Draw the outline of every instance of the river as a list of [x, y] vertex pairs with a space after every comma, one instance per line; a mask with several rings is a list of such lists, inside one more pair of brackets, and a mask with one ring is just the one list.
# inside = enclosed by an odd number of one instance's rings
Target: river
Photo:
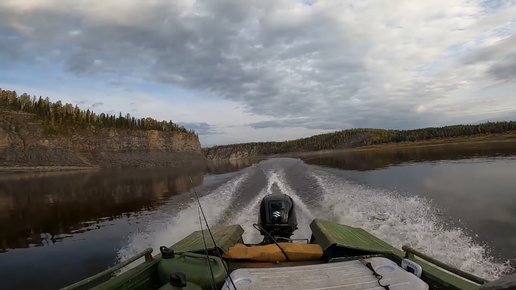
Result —
[[193, 198], [195, 189], [210, 225], [240, 223], [245, 229], [244, 242], [258, 241], [260, 235], [251, 225], [257, 221], [257, 207], [262, 197], [275, 191], [290, 194], [297, 206], [299, 227], [294, 237], [305, 238], [309, 236], [309, 222], [315, 217], [327, 219], [354, 226], [360, 226], [397, 247], [407, 243], [441, 260], [488, 279], [493, 279], [513, 271], [516, 249], [516, 142], [508, 141], [376, 150], [356, 152], [317, 154], [300, 158], [277, 158], [265, 160], [243, 160], [212, 165], [164, 169], [105, 170], [88, 172], [68, 172], [0, 175], [0, 284], [3, 289], [57, 289], [94, 274], [150, 246], [156, 254], [160, 245], [171, 245], [199, 227], [198, 210]]

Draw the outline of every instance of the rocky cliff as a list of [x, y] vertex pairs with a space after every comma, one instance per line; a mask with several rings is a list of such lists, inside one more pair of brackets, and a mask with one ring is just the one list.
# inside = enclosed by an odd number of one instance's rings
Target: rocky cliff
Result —
[[205, 156], [208, 160], [216, 161], [223, 160], [232, 160], [230, 161], [248, 158], [258, 157], [262, 155], [258, 147], [251, 146], [247, 147], [243, 147], [236, 145], [234, 146], [220, 146], [209, 148], [203, 148], [202, 151]]
[[206, 160], [202, 153], [200, 143], [196, 134], [177, 131], [137, 130], [109, 128], [97, 128], [77, 130], [70, 130], [65, 134], [59, 134], [49, 135], [44, 133], [44, 127], [42, 122], [32, 114], [2, 110], [0, 108], [0, 167], [68, 166], [94, 167], [154, 167], [174, 165], [185, 163], [192, 163], [205, 162]]

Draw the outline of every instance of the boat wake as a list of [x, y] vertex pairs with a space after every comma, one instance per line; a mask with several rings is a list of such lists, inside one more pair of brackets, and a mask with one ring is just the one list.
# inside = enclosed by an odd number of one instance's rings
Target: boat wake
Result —
[[339, 223], [362, 228], [400, 249], [405, 244], [409, 244], [414, 248], [455, 267], [489, 280], [493, 280], [514, 270], [508, 261], [504, 263], [497, 263], [489, 256], [487, 246], [478, 244], [468, 235], [464, 229], [450, 226], [440, 219], [439, 210], [427, 200], [416, 196], [410, 197], [401, 195], [391, 190], [381, 190], [349, 181], [343, 180], [337, 176], [321, 171], [314, 170], [311, 174], [317, 179], [323, 191], [322, 198], [327, 206], [320, 213], [326, 213], [326, 218]]
[[[126, 260], [135, 254], [149, 248], [153, 248], [153, 254], [159, 253], [159, 247], [163, 245], [172, 245], [188, 235], [192, 232], [200, 229], [200, 224], [198, 204], [192, 196], [191, 202], [186, 205], [175, 204], [170, 202], [167, 204], [151, 218], [146, 222], [143, 229], [135, 233], [128, 238], [127, 245], [118, 250], [117, 257], [118, 261]], [[213, 222], [223, 213], [225, 209], [224, 205], [230, 204], [237, 196], [238, 190], [250, 175], [243, 174], [235, 177], [214, 190], [210, 194], [200, 197], [200, 202], [209, 225], [213, 227]], [[121, 270], [118, 274], [122, 273], [131, 268], [131, 265]]]
[[[270, 159], [245, 170], [239, 175], [229, 180], [211, 192], [202, 194], [200, 201], [210, 227], [219, 225], [240, 224], [244, 229], [244, 241], [248, 243], [260, 242], [262, 238], [252, 224], [257, 222], [259, 204], [263, 197], [272, 193], [283, 193], [289, 195], [295, 203], [299, 228], [292, 238], [310, 238], [309, 223], [315, 218], [325, 219], [352, 226], [361, 227], [398, 248], [406, 244], [444, 262], [489, 280], [493, 280], [513, 270], [508, 263], [497, 263], [488, 253], [488, 248], [475, 242], [463, 229], [448, 226], [441, 220], [436, 208], [424, 198], [403, 196], [393, 191], [374, 188], [344, 179], [336, 173], [326, 171], [314, 166], [307, 165], [294, 159]], [[180, 240], [192, 232], [200, 229], [198, 208], [197, 203], [192, 198], [192, 202], [180, 208], [171, 201], [156, 214], [156, 218], [148, 222], [143, 229], [129, 237], [126, 245], [118, 251], [118, 260], [124, 260], [150, 246], [157, 254], [161, 245], [169, 246]], [[251, 187], [245, 186], [252, 183]]]
[[267, 185], [260, 191], [258, 195], [254, 196], [251, 202], [241, 210], [233, 213], [232, 218], [227, 219], [223, 224], [240, 224], [244, 229], [244, 233], [243, 238], [246, 243], [259, 243], [263, 238], [257, 230], [252, 225], [258, 221], [258, 214], [260, 202], [266, 195], [274, 193], [284, 193], [290, 196], [293, 200], [296, 207], [298, 226], [299, 228], [292, 237], [294, 239], [308, 238], [310, 234], [309, 224], [314, 217], [311, 212], [284, 180], [282, 170], [281, 169], [276, 169], [266, 172], [267, 178]]

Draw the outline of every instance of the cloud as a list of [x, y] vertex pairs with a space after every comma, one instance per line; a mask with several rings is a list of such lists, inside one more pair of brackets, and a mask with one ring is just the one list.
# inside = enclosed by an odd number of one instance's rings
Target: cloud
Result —
[[471, 122], [474, 123], [495, 122], [497, 121], [516, 120], [516, 110], [512, 110], [514, 111], [505, 112], [501, 114], [496, 114], [487, 116], [481, 119], [478, 119], [477, 122]]
[[118, 87], [127, 87], [128, 85], [129, 84], [125, 81], [117, 79], [112, 79], [107, 82], [108, 85]]
[[511, 35], [513, 36], [504, 39], [488, 47], [482, 48], [465, 58], [465, 64], [477, 64], [481, 63], [489, 66], [487, 73], [494, 79], [502, 81], [512, 80], [516, 80], [516, 35]]
[[98, 102], [94, 103], [90, 106], [94, 108], [97, 107], [104, 105], [104, 103], [102, 102]]
[[217, 130], [216, 126], [205, 123], [182, 122], [179, 122], [178, 125], [182, 126], [189, 130], [193, 130], [199, 134], [200, 135], [207, 135], [220, 134], [221, 132]]
[[334, 130], [338, 130], [344, 125], [343, 122], [340, 122], [337, 120], [330, 122], [327, 120], [311, 118], [298, 118], [294, 119], [290, 119], [272, 120], [264, 121], [253, 123], [247, 124], [252, 128], [256, 129], [273, 128], [304, 128], [313, 129]]
[[[215, 125], [221, 134], [230, 139], [227, 126], [247, 126], [248, 130], [239, 131], [240, 140], [249, 140], [250, 129], [283, 128], [305, 128], [305, 132], [343, 129], [352, 127], [409, 128], [467, 122], [516, 111], [516, 85], [510, 83], [516, 80], [516, 1], [454, 0], [417, 1], [401, 0], [384, 2], [368, 1], [353, 2], [332, 0], [302, 1], [158, 0], [151, 3], [134, 0], [117, 0], [93, 3], [89, 1], [31, 0], [23, 1], [7, 0], [0, 3], [0, 60], [7, 68], [22, 64], [44, 66], [57, 65], [70, 74], [84, 78], [103, 78], [113, 88], [127, 89], [130, 79], [172, 88], [179, 88], [200, 94], [215, 101], [223, 100], [239, 105], [238, 119], [225, 120], [223, 114], [216, 111], [199, 114], [185, 109], [184, 116], [197, 116], [198, 119], [181, 120], [196, 126], [206, 134], [212, 134]], [[148, 104], [138, 107], [138, 112], [150, 113], [159, 109]], [[191, 101], [190, 109], [202, 110], [203, 106]], [[146, 87], [139, 90], [142, 94], [148, 92]], [[509, 82], [501, 89], [496, 85]], [[121, 107], [110, 107], [118, 112]]]

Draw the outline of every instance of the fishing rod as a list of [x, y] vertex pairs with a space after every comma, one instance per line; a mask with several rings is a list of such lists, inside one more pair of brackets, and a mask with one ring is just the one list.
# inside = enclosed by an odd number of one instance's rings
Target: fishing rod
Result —
[[201, 234], [203, 238], [203, 241], [205, 250], [206, 258], [208, 263], [211, 276], [212, 280], [212, 290], [216, 290], [216, 285], [213, 270], [212, 265], [211, 265], [208, 251], [207, 246], [206, 239], [204, 233], [202, 224], [201, 215], [199, 208], [198, 209], [198, 213], [201, 231]]
[[[190, 181], [193, 186], [194, 195], [196, 200], [198, 204], [198, 208], [200, 211], [204, 220], [209, 234], [213, 243], [215, 250], [217, 254], [221, 260], [223, 259], [222, 255], [220, 252], [219, 248], [216, 244], [216, 242], [209, 226], [208, 223], [207, 219], [205, 215], [199, 198], [192, 180], [189, 174], [188, 177]], [[226, 273], [226, 278], [230, 278], [229, 279], [234, 289], [237, 290], [236, 286], [229, 272], [229, 270], [226, 264], [222, 263], [225, 269]], [[201, 225], [201, 233], [204, 239], [204, 234], [202, 230], [202, 222]], [[205, 244], [205, 248], [206, 254], [208, 251], [206, 243]], [[207, 263], [211, 266], [209, 259]]]

